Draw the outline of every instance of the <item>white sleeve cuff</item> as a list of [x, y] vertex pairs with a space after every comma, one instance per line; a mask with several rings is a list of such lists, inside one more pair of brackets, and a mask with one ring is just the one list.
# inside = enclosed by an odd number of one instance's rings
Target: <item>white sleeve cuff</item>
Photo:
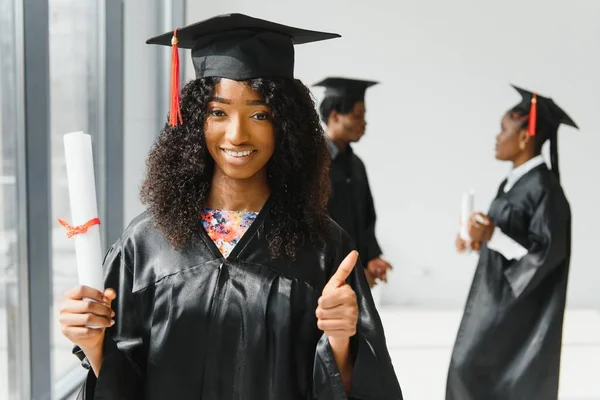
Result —
[[519, 260], [525, 256], [529, 251], [517, 242], [504, 233], [502, 232], [500, 228], [496, 227], [493, 233], [492, 237], [487, 243], [488, 248], [497, 252], [503, 255], [506, 259], [511, 260]]

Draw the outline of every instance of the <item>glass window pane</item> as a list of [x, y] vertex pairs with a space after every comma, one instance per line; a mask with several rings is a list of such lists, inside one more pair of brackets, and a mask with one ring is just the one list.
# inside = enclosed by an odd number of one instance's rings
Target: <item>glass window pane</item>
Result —
[[[52, 221], [62, 218], [71, 219], [63, 143], [63, 134], [75, 131], [81, 131], [93, 135], [94, 147], [98, 146], [99, 119], [98, 104], [102, 104], [103, 100], [99, 98], [99, 89], [101, 80], [99, 76], [99, 46], [98, 1], [64, 0], [49, 0], [50, 30], [50, 85], [51, 107], [51, 165], [52, 187]], [[52, 368], [53, 382], [57, 382], [71, 370], [79, 365], [79, 360], [71, 354], [72, 344], [61, 334], [58, 315], [64, 292], [78, 283], [74, 243], [66, 237], [65, 231], [56, 223], [52, 224], [53, 271], [52, 340]], [[99, 207], [104, 201], [99, 198]], [[96, 166], [100, 160], [95, 159]]]
[[19, 382], [23, 377], [17, 372], [21, 370], [21, 361], [17, 355], [21, 340], [28, 340], [20, 334], [20, 301], [18, 281], [19, 251], [18, 225], [17, 179], [23, 179], [17, 172], [17, 142], [19, 109], [23, 105], [17, 103], [16, 47], [15, 0], [0, 0], [0, 66], [0, 97], [1, 101], [0, 112], [0, 399], [20, 399], [19, 390]]

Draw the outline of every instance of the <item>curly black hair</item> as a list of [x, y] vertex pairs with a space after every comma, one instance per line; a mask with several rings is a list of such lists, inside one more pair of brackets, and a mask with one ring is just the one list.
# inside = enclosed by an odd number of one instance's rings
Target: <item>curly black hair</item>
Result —
[[[330, 225], [326, 207], [330, 192], [329, 171], [330, 157], [313, 99], [307, 87], [297, 80], [289, 79], [253, 79], [246, 82], [266, 103], [271, 110], [276, 142], [274, 153], [267, 165], [268, 183], [271, 190], [272, 203], [270, 223], [265, 226], [270, 253], [273, 258], [286, 257], [294, 259], [297, 251], [306, 244], [324, 246], [326, 233]], [[204, 78], [192, 81], [183, 88], [181, 95], [181, 113], [184, 124], [173, 127], [166, 124], [147, 158], [147, 171], [140, 193], [142, 202], [147, 205], [157, 227], [172, 245], [178, 248], [186, 247], [202, 228], [200, 215], [209, 194], [214, 168], [214, 162], [206, 147], [204, 128], [209, 101], [220, 78]]]

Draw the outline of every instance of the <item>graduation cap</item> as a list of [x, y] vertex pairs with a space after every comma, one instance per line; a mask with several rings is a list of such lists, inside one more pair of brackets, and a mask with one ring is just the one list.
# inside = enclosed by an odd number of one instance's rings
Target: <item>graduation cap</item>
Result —
[[539, 139], [546, 139], [550, 140], [550, 152], [552, 169], [558, 178], [559, 177], [557, 139], [558, 127], [563, 124], [579, 129], [574, 120], [550, 98], [541, 96], [534, 92], [529, 91], [513, 85], [511, 85], [522, 97], [522, 101], [512, 109], [521, 109], [529, 113], [524, 118], [528, 118], [528, 132], [531, 137], [536, 136], [538, 123], [542, 123], [548, 128], [540, 133], [545, 136]]
[[300, 29], [240, 14], [225, 14], [213, 17], [149, 39], [145, 43], [168, 46], [172, 46], [171, 87], [171, 103], [170, 124], [174, 126], [182, 122], [179, 110], [179, 63], [178, 48], [190, 49], [196, 78], [217, 77], [241, 81], [256, 78], [294, 78], [294, 45], [314, 42], [341, 37], [337, 34]]
[[380, 82], [337, 77], [330, 77], [312, 85], [315, 86], [326, 87], [325, 97], [341, 97], [350, 99], [356, 101], [363, 101], [365, 97], [365, 93], [368, 88], [379, 83]]
[[561, 124], [568, 125], [578, 129], [578, 127], [572, 119], [568, 116], [566, 112], [559, 107], [551, 98], [541, 96], [536, 93], [511, 85], [515, 89], [517, 90], [522, 97], [522, 101], [514, 108], [521, 108], [525, 110], [529, 110], [529, 115], [527, 116], [529, 119], [528, 131], [530, 136], [536, 136], [537, 119], [542, 120], [549, 125], [558, 127]]

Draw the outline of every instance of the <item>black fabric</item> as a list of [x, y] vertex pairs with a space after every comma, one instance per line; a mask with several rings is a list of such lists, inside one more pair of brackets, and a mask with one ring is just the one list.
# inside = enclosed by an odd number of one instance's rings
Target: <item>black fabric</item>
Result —
[[[537, 119], [543, 120], [549, 124], [558, 126], [560, 124], [565, 124], [575, 128], [579, 128], [569, 115], [557, 105], [551, 98], [542, 96], [536, 93], [537, 103]], [[533, 93], [531, 91], [512, 85], [519, 93], [522, 97], [521, 102], [515, 106], [526, 110], [530, 110]]]
[[[550, 140], [550, 158], [552, 170], [558, 179], [560, 179], [558, 148], [558, 130], [560, 125], [563, 124], [576, 128], [578, 127], [571, 117], [550, 98], [542, 96], [536, 93], [536, 134], [542, 142]], [[529, 115], [531, 110], [533, 95], [531, 91], [512, 85], [519, 93], [522, 97], [521, 102], [514, 106], [513, 109], [520, 109]]]
[[[194, 245], [183, 252], [174, 249], [154, 227], [151, 219], [146, 213], [134, 220], [118, 242], [113, 245], [105, 262], [106, 288], [115, 288], [118, 294], [112, 306], [116, 313], [114, 326], [107, 330], [104, 352], [104, 361], [97, 379], [91, 370], [81, 394], [80, 399], [135, 399], [270, 400], [347, 399], [327, 337], [317, 327], [315, 312], [318, 299], [324, 286], [353, 246], [350, 237], [332, 221], [331, 235], [324, 250], [308, 247], [301, 249], [295, 261], [270, 259], [264, 225], [274, 223], [268, 202], [227, 259], [223, 255], [203, 230]], [[352, 338], [355, 361], [350, 398], [392, 400], [403, 398], [387, 349], [383, 329], [362, 269], [358, 266], [347, 280], [356, 293], [359, 306], [358, 334]]]
[[[221, 77], [240, 81], [256, 78], [294, 78], [294, 45], [341, 37], [337, 34], [314, 31], [287, 26], [237, 13], [220, 15], [177, 29], [178, 46], [184, 49], [192, 49], [192, 59], [197, 79], [208, 77]], [[170, 46], [174, 31], [150, 39], [145, 43]]]
[[362, 161], [352, 150], [350, 146], [343, 152], [339, 151], [328, 138], [329, 147], [332, 154], [332, 161], [330, 171], [330, 176], [332, 191], [328, 205], [328, 211], [332, 219], [338, 223], [351, 237], [355, 242], [361, 258], [366, 263], [380, 256], [382, 252], [375, 235], [376, 215], [373, 199], [370, 188], [366, 169]]
[[507, 235], [529, 250], [522, 259], [509, 261], [499, 253], [483, 246], [454, 347], [448, 374], [446, 400], [556, 400], [558, 391], [563, 320], [571, 250], [571, 219], [570, 206], [556, 178], [544, 164], [525, 174], [507, 193], [503, 192], [504, 182], [490, 208], [489, 217]]
[[366, 90], [372, 86], [379, 83], [375, 81], [362, 80], [337, 77], [329, 77], [313, 85], [314, 86], [326, 87], [325, 97], [343, 97], [352, 100], [353, 102], [364, 101]]

